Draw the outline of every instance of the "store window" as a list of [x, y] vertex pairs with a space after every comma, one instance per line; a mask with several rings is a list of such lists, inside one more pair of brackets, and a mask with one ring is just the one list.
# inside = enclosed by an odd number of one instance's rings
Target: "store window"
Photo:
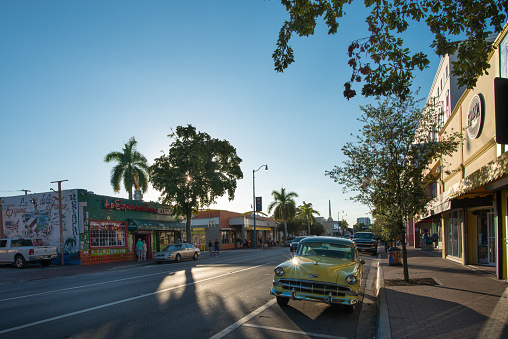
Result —
[[126, 222], [96, 221], [90, 221], [89, 233], [90, 245], [91, 248], [98, 248], [102, 247], [106, 248], [117, 247], [126, 247]]
[[462, 258], [462, 218], [460, 209], [447, 213], [446, 223], [447, 231], [447, 255], [458, 258]]
[[229, 233], [231, 232], [227, 231], [221, 231], [222, 244], [229, 244], [230, 242], [230, 238]]

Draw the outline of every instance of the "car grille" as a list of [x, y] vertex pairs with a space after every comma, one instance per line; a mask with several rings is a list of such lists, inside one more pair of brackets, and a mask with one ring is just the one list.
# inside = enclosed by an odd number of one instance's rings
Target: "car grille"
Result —
[[319, 294], [326, 295], [332, 294], [332, 296], [345, 296], [346, 291], [350, 291], [350, 288], [334, 284], [302, 280], [284, 279], [279, 279], [279, 282], [282, 283], [282, 288], [292, 291], [294, 289], [295, 291]]

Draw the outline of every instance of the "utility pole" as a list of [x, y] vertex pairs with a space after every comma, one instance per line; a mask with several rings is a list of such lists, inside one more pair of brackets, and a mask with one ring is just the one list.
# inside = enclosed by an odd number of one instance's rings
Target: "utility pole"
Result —
[[50, 183], [58, 183], [58, 191], [59, 211], [59, 220], [60, 238], [60, 242], [61, 262], [62, 267], [64, 264], [64, 248], [63, 235], [62, 214], [62, 206], [61, 187], [61, 183], [69, 180], [58, 180], [60, 181], [55, 181]]

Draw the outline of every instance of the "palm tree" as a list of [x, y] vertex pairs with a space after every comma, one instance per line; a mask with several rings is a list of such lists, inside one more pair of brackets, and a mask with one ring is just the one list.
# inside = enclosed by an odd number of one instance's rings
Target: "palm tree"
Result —
[[132, 199], [132, 187], [134, 186], [136, 190], [140, 190], [146, 193], [148, 181], [149, 169], [146, 158], [136, 150], [137, 142], [133, 136], [124, 146], [122, 152], [112, 152], [106, 155], [104, 159], [105, 162], [115, 161], [119, 163], [111, 169], [111, 183], [115, 192], [120, 192], [120, 182], [123, 178], [124, 187], [129, 194], [129, 199]]
[[287, 222], [293, 219], [296, 214], [296, 210], [294, 198], [298, 197], [298, 194], [294, 192], [288, 192], [282, 187], [279, 193], [276, 190], [272, 191], [272, 196], [274, 197], [274, 201], [268, 206], [268, 211], [270, 214], [273, 208], [274, 212], [273, 215], [276, 221], [283, 222], [284, 224], [284, 243], [288, 242], [287, 241]]
[[297, 217], [298, 217], [306, 221], [308, 226], [308, 235], [310, 235], [310, 227], [311, 223], [314, 224], [315, 220], [314, 214], [320, 215], [318, 211], [314, 210], [312, 206], [312, 203], [305, 203], [305, 201], [303, 201], [303, 205], [299, 206], [297, 212]]

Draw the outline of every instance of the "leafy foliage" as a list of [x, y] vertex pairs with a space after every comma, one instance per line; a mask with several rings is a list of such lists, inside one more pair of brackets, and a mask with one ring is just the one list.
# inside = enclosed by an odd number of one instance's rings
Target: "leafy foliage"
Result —
[[320, 215], [318, 211], [314, 210], [312, 206], [312, 203], [305, 203], [305, 201], [303, 201], [303, 205], [299, 206], [297, 209], [296, 217], [303, 220], [307, 223], [308, 234], [310, 235], [311, 233], [311, 224], [314, 224], [315, 220], [314, 214], [315, 214], [319, 216]]
[[104, 159], [105, 162], [109, 162], [116, 161], [118, 164], [114, 166], [111, 172], [111, 184], [115, 192], [120, 192], [120, 183], [123, 179], [124, 186], [129, 195], [129, 199], [132, 199], [132, 187], [134, 186], [136, 190], [146, 191], [148, 182], [149, 170], [147, 159], [140, 153], [136, 150], [137, 142], [133, 136], [124, 146], [122, 152], [111, 152], [106, 155]]
[[240, 167], [242, 159], [237, 156], [236, 150], [228, 141], [211, 138], [207, 133], [199, 132], [191, 125], [186, 127], [180, 126], [170, 135], [174, 140], [170, 146], [169, 152], [156, 159], [151, 168], [151, 182], [154, 188], [160, 191], [162, 203], [175, 205], [175, 212], [187, 217], [186, 231], [188, 240], [190, 240], [190, 222], [192, 213], [213, 203], [217, 198], [227, 194], [230, 201], [234, 199], [238, 179], [243, 179], [243, 174]]
[[[369, 205], [374, 211], [375, 216], [384, 221], [386, 225], [396, 226], [405, 252], [404, 231], [404, 223], [407, 219], [425, 211], [427, 203], [433, 198], [427, 195], [425, 183], [435, 182], [436, 178], [429, 174], [428, 166], [445, 155], [449, 156], [457, 149], [460, 141], [460, 133], [441, 134], [439, 142], [428, 137], [434, 133], [441, 114], [435, 107], [427, 107], [422, 111], [417, 107], [417, 103], [411, 96], [404, 100], [392, 97], [386, 99], [376, 107], [369, 105], [361, 108], [363, 113], [359, 120], [364, 124], [356, 143], [347, 143], [342, 149], [347, 158], [342, 167], [337, 166], [326, 174], [343, 186], [344, 191], [350, 190], [358, 192], [352, 199]], [[404, 273], [408, 273], [406, 264]]]
[[[355, 96], [354, 83], [365, 81], [361, 93], [365, 96], [394, 95], [403, 99], [410, 94], [410, 88], [415, 70], [422, 70], [429, 66], [428, 55], [418, 51], [413, 54], [405, 45], [402, 36], [411, 23], [424, 21], [434, 36], [431, 46], [439, 56], [457, 54], [458, 60], [454, 63], [452, 74], [458, 76], [458, 85], [473, 89], [479, 76], [489, 68], [488, 55], [492, 48], [492, 42], [486, 39], [490, 33], [489, 28], [497, 33], [501, 31], [508, 11], [508, 2], [504, 0], [478, 0], [474, 1], [462, 0], [404, 0], [384, 1], [364, 0], [364, 5], [372, 10], [366, 19], [370, 36], [351, 41], [348, 50], [349, 59], [348, 63], [352, 70], [351, 78], [344, 85], [344, 96], [348, 99]], [[289, 43], [293, 34], [306, 37], [314, 34], [317, 20], [322, 18], [328, 27], [328, 34], [337, 34], [339, 26], [339, 19], [345, 15], [344, 6], [354, 0], [281, 0], [289, 15], [289, 19], [285, 21], [280, 31], [276, 49], [273, 55], [275, 71], [282, 72], [294, 61], [294, 52]], [[467, 38], [460, 42], [451, 39], [464, 34]]]
[[268, 207], [269, 214], [273, 209], [273, 216], [276, 221], [284, 223], [284, 243], [288, 242], [287, 241], [287, 222], [292, 220], [296, 215], [296, 206], [294, 198], [298, 197], [298, 194], [294, 192], [286, 192], [285, 188], [282, 187], [280, 191], [273, 190], [272, 193], [274, 200]]

